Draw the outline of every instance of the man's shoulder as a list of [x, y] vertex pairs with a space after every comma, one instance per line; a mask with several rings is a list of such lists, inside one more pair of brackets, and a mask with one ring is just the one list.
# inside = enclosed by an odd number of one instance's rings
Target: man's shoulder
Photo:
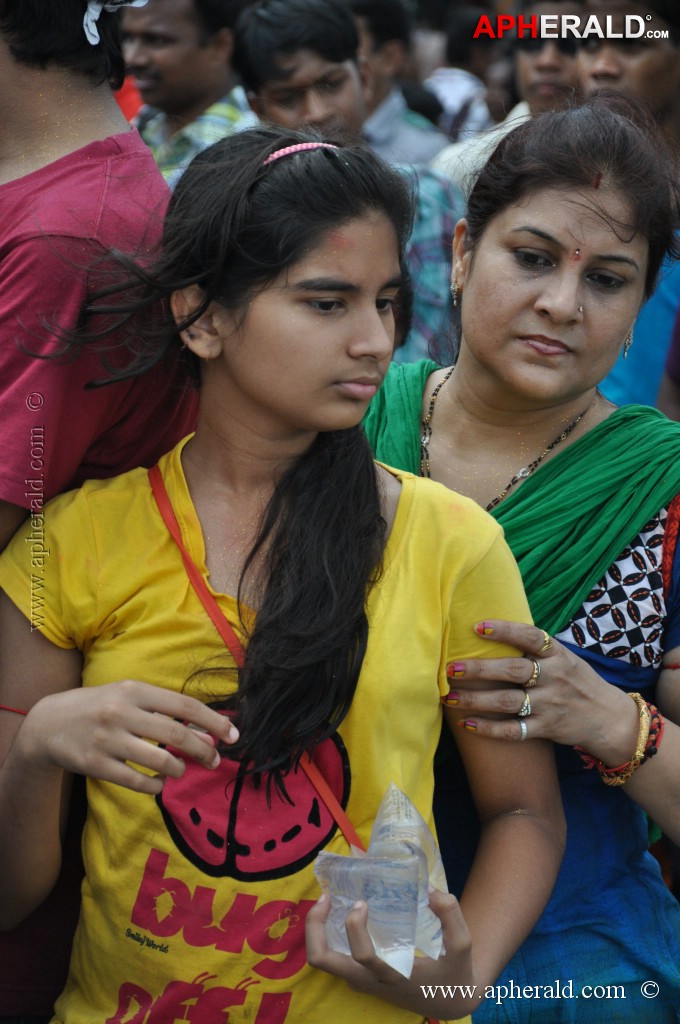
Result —
[[[12, 236], [17, 240], [58, 235], [99, 240], [99, 233], [118, 232], [122, 222], [130, 221], [133, 234], [143, 234], [146, 230], [144, 221], [163, 216], [169, 193], [150, 152], [135, 130], [95, 141], [25, 176], [0, 186], [0, 217], [5, 242]], [[128, 237], [102, 239], [112, 245], [126, 247]]]
[[385, 159], [392, 163], [404, 163], [420, 165], [429, 163], [434, 157], [447, 143], [446, 137], [427, 119], [409, 108], [399, 86], [394, 86], [389, 93], [366, 120], [363, 126], [364, 135], [373, 149]]

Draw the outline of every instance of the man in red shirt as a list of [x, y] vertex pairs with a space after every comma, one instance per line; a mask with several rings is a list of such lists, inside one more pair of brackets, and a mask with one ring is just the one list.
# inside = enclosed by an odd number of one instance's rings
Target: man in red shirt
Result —
[[[193, 428], [197, 400], [177, 357], [160, 363], [146, 373], [90, 390], [87, 383], [107, 378], [107, 358], [118, 369], [127, 367], [133, 355], [124, 348], [104, 354], [94, 342], [65, 358], [56, 358], [64, 337], [82, 323], [82, 309], [89, 295], [105, 278], [107, 252], [114, 247], [141, 257], [156, 244], [169, 192], [148, 149], [120, 112], [112, 91], [124, 78], [116, 7], [126, 0], [16, 0], [2, 0], [0, 7], [0, 123], [3, 141], [0, 156], [0, 422], [2, 426], [2, 460], [0, 464], [0, 550], [29, 513], [44, 533], [45, 572], [49, 572], [49, 522], [42, 509], [48, 499], [90, 477], [107, 477], [141, 464], [150, 465]], [[49, 1021], [54, 1000], [63, 987], [79, 900], [78, 823], [70, 832], [71, 855], [66, 847], [64, 875], [47, 902], [14, 932], [0, 934], [0, 1021]]]
[[[102, 258], [112, 247], [142, 256], [158, 239], [168, 192], [145, 145], [126, 121], [115, 100], [110, 84], [120, 84], [123, 69], [116, 14], [94, 0], [87, 12], [101, 10], [95, 24], [99, 41], [93, 45], [85, 35], [82, 0], [7, 0], [0, 7], [0, 121], [3, 143], [0, 159], [0, 419], [3, 425], [3, 457], [0, 469], [0, 550], [29, 512], [40, 511], [42, 502], [90, 477], [105, 477], [153, 461], [192, 428], [195, 401], [177, 361], [158, 365], [149, 374], [88, 391], [87, 383], [108, 376], [97, 346], [85, 345], [76, 358], [57, 358], [63, 335], [78, 326], [86, 297], [104, 280]], [[126, 366], [132, 356], [122, 351], [112, 358], [118, 367]]]

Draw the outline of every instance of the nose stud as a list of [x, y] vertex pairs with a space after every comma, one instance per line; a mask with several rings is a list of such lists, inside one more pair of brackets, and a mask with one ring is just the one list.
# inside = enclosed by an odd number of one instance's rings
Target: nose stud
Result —
[[584, 310], [584, 308], [582, 305], [578, 307], [578, 312], [579, 314], [583, 314]]

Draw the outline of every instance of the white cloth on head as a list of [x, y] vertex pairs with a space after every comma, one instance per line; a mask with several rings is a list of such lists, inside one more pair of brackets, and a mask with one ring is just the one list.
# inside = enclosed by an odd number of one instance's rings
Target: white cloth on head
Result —
[[98, 45], [100, 38], [97, 26], [97, 22], [103, 9], [112, 13], [122, 6], [127, 6], [140, 7], [146, 4], [149, 0], [88, 0], [87, 8], [83, 21], [83, 25], [86, 37], [88, 41], [91, 45]]

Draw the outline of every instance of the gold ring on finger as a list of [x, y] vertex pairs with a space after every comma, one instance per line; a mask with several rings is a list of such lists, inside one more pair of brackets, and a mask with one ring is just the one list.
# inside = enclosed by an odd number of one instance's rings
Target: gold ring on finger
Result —
[[524, 700], [522, 705], [517, 713], [520, 718], [524, 718], [530, 716], [532, 711], [530, 698], [529, 694], [525, 689], [524, 694]]
[[533, 665], [533, 670], [531, 675], [528, 680], [524, 685], [526, 689], [530, 689], [536, 685], [541, 675], [541, 665], [536, 659], [532, 658], [529, 659]]
[[546, 653], [551, 649], [552, 645], [552, 639], [546, 631], [542, 631], [543, 639], [543, 644], [537, 652], [537, 657]]
[[520, 735], [519, 740], [523, 741], [527, 739], [528, 731], [527, 725], [524, 719], [519, 719], [520, 731]]

